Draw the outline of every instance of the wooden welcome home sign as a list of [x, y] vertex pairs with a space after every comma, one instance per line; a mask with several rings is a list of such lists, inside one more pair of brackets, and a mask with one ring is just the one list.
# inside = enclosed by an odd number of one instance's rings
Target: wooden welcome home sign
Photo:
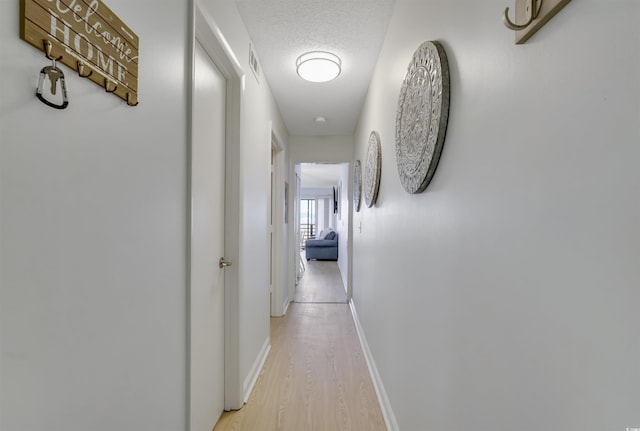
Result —
[[100, 0], [21, 0], [20, 37], [27, 42], [74, 70], [81, 76], [91, 80], [105, 89], [126, 101], [130, 105], [135, 106], [138, 102], [138, 36], [128, 27]]

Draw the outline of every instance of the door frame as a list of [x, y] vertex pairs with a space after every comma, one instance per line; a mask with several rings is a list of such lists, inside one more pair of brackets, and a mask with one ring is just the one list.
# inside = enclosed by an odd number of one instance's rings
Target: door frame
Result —
[[286, 181], [285, 167], [285, 149], [281, 139], [273, 128], [271, 120], [269, 123], [268, 131], [271, 144], [272, 160], [270, 170], [272, 174], [273, 187], [270, 193], [269, 199], [270, 203], [272, 228], [271, 260], [272, 286], [270, 311], [271, 317], [281, 317], [286, 313], [291, 298], [289, 294], [288, 281], [286, 276], [288, 268], [287, 223], [285, 225], [285, 200], [284, 185]]
[[[192, 96], [195, 68], [195, 49], [197, 40], [213, 61], [226, 80], [226, 119], [225, 158], [226, 171], [225, 176], [225, 228], [224, 257], [234, 263], [225, 269], [225, 313], [224, 322], [225, 326], [224, 403], [224, 410], [236, 410], [244, 406], [243, 387], [240, 375], [240, 338], [239, 321], [240, 309], [239, 286], [240, 202], [239, 192], [240, 186], [240, 133], [242, 85], [245, 73], [213, 18], [197, 4], [197, 0], [191, 0], [190, 5], [191, 16], [190, 59], [187, 112], [188, 122], [188, 179], [192, 173], [190, 163], [193, 134], [192, 128], [193, 110], [193, 100]], [[191, 265], [190, 247], [191, 217], [191, 202], [188, 202], [187, 251], [187, 277], [189, 277]], [[189, 343], [190, 334], [187, 334], [187, 412], [191, 411], [189, 367], [191, 350]], [[187, 282], [187, 308], [190, 302], [190, 278]], [[191, 199], [192, 186], [189, 178], [187, 196]], [[189, 307], [187, 313], [187, 323], [192, 316]]]

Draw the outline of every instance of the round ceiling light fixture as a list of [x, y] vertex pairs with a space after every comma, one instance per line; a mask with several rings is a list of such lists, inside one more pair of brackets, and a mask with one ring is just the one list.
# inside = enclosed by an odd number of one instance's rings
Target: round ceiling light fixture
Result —
[[299, 56], [296, 61], [296, 69], [297, 73], [301, 78], [311, 82], [326, 82], [335, 79], [341, 72], [341, 61], [339, 57], [331, 53], [323, 51], [311, 51]]

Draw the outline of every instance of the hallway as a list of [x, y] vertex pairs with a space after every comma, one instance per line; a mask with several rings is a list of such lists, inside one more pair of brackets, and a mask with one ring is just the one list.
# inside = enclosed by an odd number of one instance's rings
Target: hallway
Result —
[[[218, 431], [280, 430], [286, 431], [313, 430], [317, 431], [386, 430], [375, 392], [359, 342], [349, 306], [345, 303], [301, 303], [293, 302], [284, 318], [271, 318], [271, 350], [248, 402], [241, 410], [224, 413], [214, 429]], [[303, 279], [310, 277], [316, 267], [336, 263], [310, 261]], [[312, 283], [317, 290], [323, 287], [318, 283]]]
[[[193, 180], [196, 51], [202, 46], [225, 79], [224, 222], [224, 253], [201, 264], [225, 279], [225, 337], [225, 382], [203, 386], [225, 394], [228, 407], [245, 409], [225, 415], [217, 430], [367, 430], [383, 427], [376, 399], [388, 431], [619, 431], [640, 428], [640, 168], [640, 0], [546, 0], [540, 10], [566, 4], [549, 22], [544, 15], [531, 25], [538, 32], [522, 45], [500, 19], [508, 6], [513, 21], [518, 1], [356, 0], [175, 0], [162, 2], [115, 0], [22, 0], [0, 2], [0, 320], [0, 431], [210, 431], [223, 411], [192, 392], [193, 362], [200, 359], [215, 367], [193, 344], [193, 217], [210, 217], [199, 209]], [[323, 228], [333, 227], [339, 235], [338, 259], [347, 281], [349, 304], [309, 303], [306, 295], [290, 305], [299, 266], [291, 262], [300, 245], [300, 199], [324, 201], [314, 208]], [[311, 50], [338, 54], [341, 75], [325, 83], [305, 82], [297, 72]], [[337, 184], [302, 195], [302, 164], [347, 164]], [[68, 105], [64, 110], [45, 105], [35, 94], [40, 82], [49, 95], [53, 76], [41, 71], [56, 63], [66, 78]], [[440, 44], [448, 65], [426, 73], [420, 47], [429, 41]], [[414, 163], [432, 177], [421, 194], [406, 189], [404, 168]], [[444, 138], [436, 159], [422, 160], [417, 149]], [[397, 138], [404, 134], [417, 139], [399, 159]], [[198, 305], [220, 303], [221, 289], [211, 289]], [[201, 430], [191, 420], [200, 412], [214, 412]], [[366, 342], [362, 359], [349, 311], [356, 315], [356, 332]], [[449, 100], [434, 104], [432, 95], [448, 88]], [[438, 125], [438, 137], [430, 133], [431, 122]], [[374, 393], [364, 360], [372, 369]], [[220, 257], [234, 264], [220, 269]]]

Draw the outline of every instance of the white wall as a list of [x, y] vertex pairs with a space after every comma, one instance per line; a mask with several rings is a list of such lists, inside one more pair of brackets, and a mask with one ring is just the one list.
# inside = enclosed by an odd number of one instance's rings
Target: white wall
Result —
[[33, 97], [40, 69], [50, 63], [41, 52], [19, 39], [19, 2], [0, 1], [0, 295], [0, 427], [3, 431], [158, 430], [174, 431], [184, 429], [186, 422], [186, 189], [186, 65], [188, 42], [188, 1], [169, 2], [110, 0], [107, 5], [140, 36], [139, 107], [132, 107], [62, 65], [69, 89], [70, 105], [64, 112], [49, 108]]
[[308, 198], [316, 199], [317, 211], [317, 224], [315, 233], [316, 237], [324, 230], [329, 227], [334, 228], [335, 224], [334, 222], [333, 201], [332, 190], [325, 190], [322, 195], [314, 194], [309, 195], [304, 188], [302, 193], [305, 198], [310, 199]]
[[[640, 58], [638, 54], [640, 5], [636, 0], [574, 0], [524, 46], [514, 46], [512, 33], [503, 26], [498, 16], [508, 4], [499, 0], [451, 2], [398, 0], [355, 137], [355, 159], [364, 159], [370, 130], [379, 130], [382, 142], [382, 179], [377, 205], [354, 214], [354, 227], [362, 222], [362, 233], [354, 229], [354, 302], [398, 424], [401, 430], [552, 430], [575, 431], [618, 430], [640, 426], [640, 344], [638, 318], [640, 303], [640, 199], [638, 195], [640, 146]], [[401, 186], [396, 169], [394, 135], [398, 94], [413, 52], [424, 40], [440, 40], [448, 53], [451, 76], [451, 110], [445, 146], [437, 172], [424, 194], [408, 195]]]
[[286, 153], [284, 166], [289, 166], [288, 134], [264, 76], [258, 83], [250, 69], [248, 60], [250, 39], [233, 1], [201, 0], [200, 4], [210, 13], [245, 71], [245, 85], [242, 98], [240, 190], [241, 202], [241, 232], [240, 257], [237, 263], [240, 267], [239, 289], [240, 293], [240, 364], [241, 376], [245, 376], [245, 386], [252, 380], [251, 372], [269, 336], [270, 301], [269, 296], [269, 256], [268, 223], [271, 146], [272, 133], [277, 136]]

